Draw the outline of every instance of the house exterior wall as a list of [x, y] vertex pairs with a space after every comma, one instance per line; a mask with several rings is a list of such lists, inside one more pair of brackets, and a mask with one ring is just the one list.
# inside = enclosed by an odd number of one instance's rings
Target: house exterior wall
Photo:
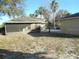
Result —
[[5, 32], [7, 33], [11, 32], [15, 32], [24, 31], [22, 30], [30, 25], [31, 24], [6, 24], [5, 27]]
[[62, 24], [59, 25], [61, 29], [64, 33], [76, 35], [79, 35], [79, 18], [70, 18], [72, 19], [68, 19], [62, 20], [59, 22]]
[[31, 29], [36, 29], [34, 28], [40, 27], [41, 29], [41, 30], [45, 28], [45, 24], [31, 24]]
[[46, 24], [38, 24], [40, 23], [36, 24], [29, 24], [25, 23], [23, 24], [17, 23], [19, 24], [15, 23], [9, 23], [5, 24], [5, 31], [6, 35], [8, 33], [14, 32], [18, 32], [23, 31], [21, 32], [27, 33], [36, 28], [40, 26], [41, 30], [43, 30], [43, 29], [45, 25]]

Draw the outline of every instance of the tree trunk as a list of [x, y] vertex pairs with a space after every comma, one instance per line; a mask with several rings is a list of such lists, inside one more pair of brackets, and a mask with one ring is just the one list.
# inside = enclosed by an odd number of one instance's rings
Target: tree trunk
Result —
[[49, 34], [50, 32], [50, 22], [48, 22]]
[[54, 29], [56, 29], [55, 17], [55, 13], [53, 13], [53, 21]]

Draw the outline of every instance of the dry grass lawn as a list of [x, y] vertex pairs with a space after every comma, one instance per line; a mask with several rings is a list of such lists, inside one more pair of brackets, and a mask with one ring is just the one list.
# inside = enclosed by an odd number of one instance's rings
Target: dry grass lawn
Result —
[[[70, 37], [72, 38], [57, 37], [45, 37], [47, 36], [39, 37], [34, 37], [30, 35], [21, 33], [11, 33], [5, 36], [0, 35], [0, 49], [3, 49], [16, 52], [19, 51], [17, 52], [28, 53], [34, 53], [41, 52], [45, 52], [49, 54], [54, 53], [54, 52], [58, 54], [59, 55], [63, 55], [67, 53], [68, 54], [74, 54], [75, 56], [79, 56], [79, 38], [74, 38]], [[53, 59], [52, 56], [51, 58]]]

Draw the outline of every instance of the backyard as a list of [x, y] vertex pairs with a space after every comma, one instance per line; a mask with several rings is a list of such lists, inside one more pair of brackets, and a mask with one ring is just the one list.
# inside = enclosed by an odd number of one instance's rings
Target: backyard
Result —
[[79, 39], [78, 37], [68, 36], [70, 37], [66, 36], [61, 36], [61, 35], [57, 37], [56, 35], [46, 33], [49, 35], [43, 35], [42, 33], [42, 36], [38, 34], [36, 35], [32, 34], [32, 35], [24, 33], [16, 32], [18, 33], [10, 33], [4, 36], [2, 35], [0, 35], [0, 59], [79, 59]]

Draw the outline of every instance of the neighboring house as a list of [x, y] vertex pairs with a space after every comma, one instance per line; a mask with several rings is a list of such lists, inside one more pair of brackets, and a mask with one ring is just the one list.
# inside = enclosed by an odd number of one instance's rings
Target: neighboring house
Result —
[[62, 31], [63, 32], [68, 34], [79, 35], [79, 13], [76, 13], [71, 15], [60, 19], [59, 25]]
[[45, 22], [44, 21], [39, 19], [40, 18], [33, 18], [25, 16], [23, 16], [18, 18], [17, 18], [13, 20], [9, 21], [3, 24], [5, 24], [5, 33], [16, 32], [23, 31], [24, 32], [28, 32], [40, 26], [42, 29], [45, 24]]

